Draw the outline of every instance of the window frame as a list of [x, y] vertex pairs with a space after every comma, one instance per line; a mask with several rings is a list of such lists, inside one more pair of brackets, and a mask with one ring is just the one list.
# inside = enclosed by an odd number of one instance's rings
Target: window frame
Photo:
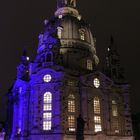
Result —
[[43, 130], [46, 131], [50, 131], [52, 128], [52, 93], [48, 91], [44, 93], [43, 98]]
[[95, 133], [103, 131], [102, 130], [102, 120], [101, 109], [101, 105], [100, 98], [97, 96], [96, 95], [93, 99], [93, 104], [94, 116], [94, 120], [93, 118], [94, 122], [94, 131]]
[[67, 103], [68, 107], [67, 111], [68, 113], [68, 119], [67, 117], [68, 121], [68, 131], [71, 132], [75, 132], [76, 130], [76, 116], [75, 118], [76, 110], [76, 104], [75, 95], [73, 94], [69, 94]]

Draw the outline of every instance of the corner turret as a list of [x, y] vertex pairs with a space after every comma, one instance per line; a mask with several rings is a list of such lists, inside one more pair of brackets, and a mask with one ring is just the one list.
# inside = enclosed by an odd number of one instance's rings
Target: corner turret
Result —
[[29, 57], [27, 55], [27, 51], [24, 49], [23, 53], [21, 57], [21, 61], [19, 65], [17, 67], [17, 78], [21, 79], [26, 81], [27, 80], [29, 79], [28, 74], [29, 76], [29, 67], [28, 69], [29, 61]]

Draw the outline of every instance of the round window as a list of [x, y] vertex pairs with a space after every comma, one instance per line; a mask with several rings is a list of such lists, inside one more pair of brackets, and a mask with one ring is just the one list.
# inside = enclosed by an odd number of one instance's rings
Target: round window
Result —
[[94, 78], [93, 85], [94, 83], [95, 88], [99, 88], [100, 84], [100, 82], [98, 78]]
[[52, 78], [50, 74], [46, 74], [43, 78], [44, 82], [50, 82]]

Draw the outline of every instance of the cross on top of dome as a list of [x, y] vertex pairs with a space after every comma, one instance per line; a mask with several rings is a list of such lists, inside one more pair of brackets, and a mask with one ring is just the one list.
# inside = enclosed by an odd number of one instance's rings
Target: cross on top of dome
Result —
[[57, 0], [57, 8], [65, 7], [69, 7], [76, 8], [76, 0]]

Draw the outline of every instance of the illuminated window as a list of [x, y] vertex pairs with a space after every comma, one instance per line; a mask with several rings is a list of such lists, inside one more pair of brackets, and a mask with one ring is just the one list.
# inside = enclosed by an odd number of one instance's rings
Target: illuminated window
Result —
[[112, 100], [112, 115], [115, 117], [119, 116], [118, 115], [118, 111], [117, 104], [115, 100]]
[[81, 40], [85, 40], [85, 29], [81, 29], [79, 30], [80, 38]]
[[52, 78], [50, 74], [46, 74], [43, 78], [44, 82], [50, 82]]
[[50, 113], [46, 112], [48, 113], [44, 113], [43, 116], [43, 130], [51, 130], [51, 125], [52, 125], [51, 121], [52, 117], [52, 113], [48, 112]]
[[62, 37], [62, 32], [63, 28], [61, 27], [57, 27], [57, 34], [59, 39], [63, 38]]
[[102, 129], [101, 124], [95, 124], [95, 132], [99, 132], [103, 130]]
[[100, 125], [101, 121], [101, 117], [99, 116], [94, 116], [94, 121], [95, 123], [99, 123]]
[[69, 131], [75, 131], [75, 116], [73, 115], [69, 115], [68, 117], [68, 121]]
[[75, 131], [75, 96], [72, 94], [71, 93], [68, 97], [68, 125], [69, 131]]
[[99, 88], [100, 84], [100, 82], [98, 78], [94, 78], [93, 83], [96, 88]]
[[99, 132], [102, 131], [101, 119], [101, 115], [100, 111], [101, 113], [100, 108], [100, 101], [98, 97], [94, 97], [94, 102], [93, 100], [94, 104], [94, 130], [95, 132]]
[[92, 60], [91, 62], [91, 60], [87, 60], [87, 69], [89, 70], [93, 70]]
[[70, 94], [68, 98], [68, 112], [75, 112], [75, 99], [74, 95]]
[[100, 114], [100, 101], [98, 97], [95, 97], [94, 100], [94, 113], [96, 114]]
[[52, 124], [52, 94], [50, 92], [46, 92], [44, 95], [44, 96], [43, 102], [44, 100], [43, 108], [43, 112], [44, 110], [43, 115], [43, 130], [51, 130]]
[[44, 109], [42, 110], [47, 111], [52, 110], [52, 105], [50, 104], [44, 104]]

